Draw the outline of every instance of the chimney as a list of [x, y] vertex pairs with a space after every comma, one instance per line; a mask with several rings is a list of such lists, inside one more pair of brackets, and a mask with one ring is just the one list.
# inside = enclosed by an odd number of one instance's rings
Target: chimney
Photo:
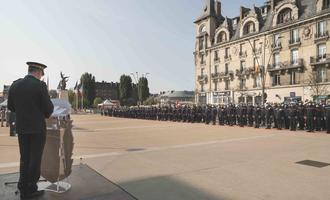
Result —
[[221, 2], [217, 0], [215, 0], [214, 11], [215, 9], [216, 16], [221, 16]]

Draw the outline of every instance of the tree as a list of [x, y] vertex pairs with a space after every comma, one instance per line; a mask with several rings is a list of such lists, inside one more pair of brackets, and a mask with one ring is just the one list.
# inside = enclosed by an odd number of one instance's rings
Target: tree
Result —
[[159, 100], [155, 97], [153, 96], [148, 97], [144, 102], [144, 105], [155, 105], [159, 104]]
[[[81, 81], [80, 79], [83, 88], [84, 104], [84, 106], [89, 107], [91, 107], [94, 100], [96, 96], [96, 87], [95, 78], [92, 74], [86, 73], [81, 76]], [[85, 97], [86, 99], [88, 101], [85, 101]]]
[[138, 95], [139, 101], [142, 103], [143, 102], [150, 96], [148, 84], [148, 81], [146, 77], [142, 77], [139, 79], [138, 86]]
[[121, 105], [127, 105], [128, 100], [131, 98], [132, 98], [132, 90], [133, 92], [132, 85], [132, 81], [131, 77], [126, 75], [122, 75], [120, 78], [119, 90], [119, 94]]
[[75, 92], [72, 90], [68, 90], [69, 103], [72, 105], [72, 108], [76, 108], [76, 97], [77, 99]]
[[329, 95], [330, 91], [329, 90], [329, 86], [325, 84], [322, 83], [322, 82], [317, 75], [317, 73], [312, 71], [308, 74], [307, 83], [309, 85], [312, 97], [315, 98], [325, 95]]
[[93, 103], [94, 107], [96, 107], [100, 104], [102, 103], [102, 99], [99, 97], [97, 97], [95, 98]]

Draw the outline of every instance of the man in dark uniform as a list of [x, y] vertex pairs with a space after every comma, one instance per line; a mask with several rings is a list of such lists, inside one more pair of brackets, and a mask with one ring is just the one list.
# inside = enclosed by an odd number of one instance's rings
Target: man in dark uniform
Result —
[[298, 118], [299, 130], [304, 130], [305, 128], [305, 121], [304, 117], [305, 113], [305, 108], [303, 104], [301, 103], [303, 102], [300, 102], [298, 107], [297, 112]]
[[315, 116], [315, 108], [312, 102], [310, 102], [307, 107], [306, 110], [306, 118], [307, 132], [313, 132], [314, 130], [314, 120], [316, 119]]
[[46, 138], [46, 125], [45, 118], [49, 118], [53, 111], [53, 106], [49, 96], [46, 84], [40, 80], [44, 73], [45, 65], [38, 63], [28, 62], [29, 69], [28, 70], [28, 75], [23, 78], [16, 81], [11, 85], [8, 98], [8, 109], [11, 111], [16, 113], [16, 131], [18, 134], [18, 138], [20, 154], [20, 175], [18, 187], [22, 199], [27, 199], [42, 195], [45, 191], [38, 191], [37, 183], [40, 177], [40, 170], [41, 160]]
[[298, 117], [297, 112], [298, 114], [297, 109], [297, 107], [295, 105], [291, 105], [289, 109], [288, 108], [289, 113], [290, 129], [292, 131], [296, 131], [297, 127], [297, 123]]
[[326, 106], [325, 107], [326, 112], [325, 119], [326, 123], [327, 133], [330, 134], [330, 102], [328, 99], [328, 102]]
[[278, 108], [277, 113], [276, 119], [277, 121], [277, 128], [278, 130], [282, 130], [282, 128], [285, 128], [285, 117], [284, 104], [280, 104], [282, 105]]
[[267, 104], [265, 110], [266, 108], [265, 120], [266, 118], [266, 129], [271, 129], [272, 121], [274, 113], [273, 112], [273, 107], [271, 105]]
[[218, 110], [217, 109], [215, 106], [212, 106], [211, 114], [212, 122], [213, 125], [216, 125], [217, 115]]
[[247, 108], [247, 112], [248, 124], [249, 127], [253, 127], [253, 114], [254, 108], [252, 104], [250, 103]]
[[255, 128], [259, 128], [261, 123], [261, 109], [259, 105], [257, 105], [254, 110]]
[[324, 118], [322, 108], [319, 104], [316, 104], [315, 113], [315, 117], [316, 119], [314, 125], [316, 131], [321, 131], [322, 129], [322, 119]]

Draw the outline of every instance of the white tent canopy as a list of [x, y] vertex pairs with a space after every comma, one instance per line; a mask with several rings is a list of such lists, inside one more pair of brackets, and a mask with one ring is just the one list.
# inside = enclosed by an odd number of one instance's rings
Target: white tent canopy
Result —
[[102, 103], [97, 105], [100, 107], [109, 106], [115, 106], [116, 104], [111, 102], [111, 100], [106, 100]]

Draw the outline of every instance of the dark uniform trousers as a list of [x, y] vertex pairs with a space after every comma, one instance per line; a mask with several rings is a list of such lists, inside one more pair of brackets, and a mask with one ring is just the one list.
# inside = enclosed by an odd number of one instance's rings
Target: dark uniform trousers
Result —
[[37, 183], [40, 177], [40, 169], [42, 154], [44, 148], [46, 137], [46, 133], [44, 134], [19, 134], [18, 137], [19, 144], [21, 157], [20, 158], [20, 179], [18, 185], [19, 189], [23, 188], [27, 188], [24, 192], [32, 192], [37, 190]]
[[326, 109], [326, 121], [327, 133], [330, 134], [330, 106], [327, 106]]

